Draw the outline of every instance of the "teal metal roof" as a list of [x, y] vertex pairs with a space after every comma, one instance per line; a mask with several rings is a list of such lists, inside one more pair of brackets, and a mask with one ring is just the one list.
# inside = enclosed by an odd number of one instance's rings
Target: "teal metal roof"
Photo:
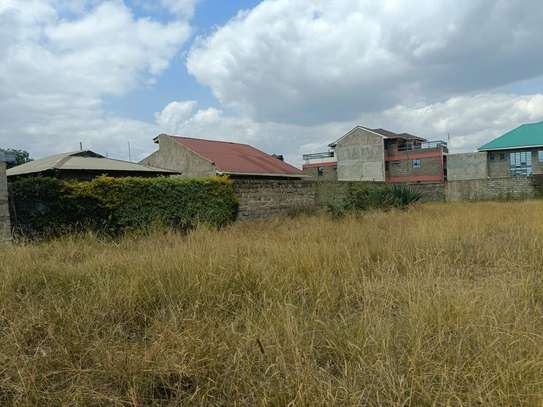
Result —
[[521, 148], [530, 147], [538, 147], [543, 146], [543, 122], [524, 124], [517, 128], [508, 132], [501, 136], [480, 147], [478, 151], [500, 150]]

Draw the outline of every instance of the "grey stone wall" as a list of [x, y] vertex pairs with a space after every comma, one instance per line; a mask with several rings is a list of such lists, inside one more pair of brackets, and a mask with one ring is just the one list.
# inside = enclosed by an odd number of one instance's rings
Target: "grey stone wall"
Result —
[[0, 242], [10, 240], [11, 238], [10, 213], [9, 212], [8, 190], [7, 186], [6, 165], [4, 161], [0, 161]]
[[[346, 197], [350, 187], [354, 185], [374, 185], [383, 183], [365, 182], [304, 181], [292, 180], [234, 180], [234, 187], [240, 203], [239, 214], [239, 219], [247, 219], [264, 218], [279, 215], [283, 215], [301, 209], [312, 209], [325, 208], [330, 204], [343, 201]], [[423, 193], [423, 202], [445, 201], [445, 187], [443, 183], [409, 184], [415, 189]]]
[[385, 181], [384, 153], [384, 142], [381, 136], [360, 128], [355, 128], [337, 143], [335, 150], [338, 162], [338, 181]]
[[446, 200], [446, 183], [418, 183], [416, 184], [408, 184], [413, 188], [418, 191], [422, 193], [422, 202], [438, 202]]
[[446, 196], [448, 201], [481, 200], [514, 199], [525, 199], [537, 197], [541, 192], [537, 179], [533, 177], [504, 177], [502, 178], [493, 178], [474, 180], [450, 181], [447, 184], [447, 191]]
[[450, 181], [468, 180], [479, 179], [485, 179], [488, 177], [487, 164], [487, 152], [475, 152], [473, 153], [453, 154], [447, 155], [447, 179]]
[[180, 171], [182, 177], [203, 177], [216, 175], [216, 171], [214, 165], [209, 161], [201, 157], [188, 149], [179, 143], [173, 138], [167, 135], [160, 135], [158, 138], [159, 146], [159, 150], [142, 160], [140, 164], [151, 166], [159, 168]]
[[303, 173], [312, 177], [313, 179], [323, 181], [337, 181], [337, 167], [327, 166], [322, 166], [322, 175], [319, 175], [318, 168], [314, 167], [308, 168], [303, 168]]
[[238, 217], [240, 219], [249, 219], [264, 218], [276, 215], [287, 214], [293, 211], [303, 209], [312, 209], [316, 207], [315, 192], [312, 182], [297, 180], [234, 180], [234, 187], [240, 203]]
[[[296, 210], [307, 208], [314, 209], [325, 208], [330, 204], [340, 202], [344, 200], [350, 187], [354, 185], [369, 184], [383, 184], [371, 182], [355, 182], [271, 180], [235, 180], [235, 187], [240, 203], [239, 219], [245, 219], [264, 218], [276, 215], [283, 215]], [[525, 199], [537, 197], [543, 193], [543, 175], [531, 177], [508, 177], [504, 178], [452, 181], [445, 183], [425, 183], [407, 184], [423, 194], [422, 202], [434, 202], [476, 200]]]

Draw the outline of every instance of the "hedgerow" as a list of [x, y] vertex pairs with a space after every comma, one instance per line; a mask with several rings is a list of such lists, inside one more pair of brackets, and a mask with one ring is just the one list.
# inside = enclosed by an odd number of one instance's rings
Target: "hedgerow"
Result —
[[118, 235], [127, 231], [144, 230], [158, 224], [181, 230], [187, 230], [199, 223], [205, 223], [218, 228], [236, 220], [238, 204], [231, 181], [223, 177], [215, 177], [195, 179], [173, 178], [121, 178], [99, 177], [91, 181], [63, 181], [58, 179], [43, 177], [17, 179], [10, 183], [11, 211], [15, 231], [23, 236], [32, 238], [58, 236], [65, 233], [86, 230], [93, 230], [110, 235]]

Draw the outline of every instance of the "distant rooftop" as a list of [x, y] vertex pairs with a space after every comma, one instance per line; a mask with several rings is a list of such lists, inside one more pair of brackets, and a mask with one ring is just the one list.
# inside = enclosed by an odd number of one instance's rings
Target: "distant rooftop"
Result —
[[524, 124], [510, 131], [482, 146], [477, 150], [481, 151], [502, 150], [532, 147], [543, 147], [543, 122]]
[[174, 174], [177, 172], [147, 166], [131, 162], [107, 158], [100, 155], [89, 150], [59, 154], [32, 161], [12, 168], [6, 171], [8, 176], [14, 176], [31, 174], [36, 173], [43, 173], [48, 171], [57, 170], [102, 171], [107, 172], [125, 172]]

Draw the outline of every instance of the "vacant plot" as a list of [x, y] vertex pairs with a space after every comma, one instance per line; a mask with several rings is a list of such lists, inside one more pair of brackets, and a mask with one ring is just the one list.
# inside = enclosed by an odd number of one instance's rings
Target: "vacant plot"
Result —
[[543, 201], [515, 203], [441, 204], [425, 205], [408, 211], [368, 212], [361, 216], [333, 219], [327, 216], [240, 223], [218, 232], [201, 228], [186, 236], [166, 232], [109, 243], [92, 237], [68, 238], [50, 243], [0, 248], [0, 404], [45, 405], [397, 405], [542, 405], [543, 393]]

